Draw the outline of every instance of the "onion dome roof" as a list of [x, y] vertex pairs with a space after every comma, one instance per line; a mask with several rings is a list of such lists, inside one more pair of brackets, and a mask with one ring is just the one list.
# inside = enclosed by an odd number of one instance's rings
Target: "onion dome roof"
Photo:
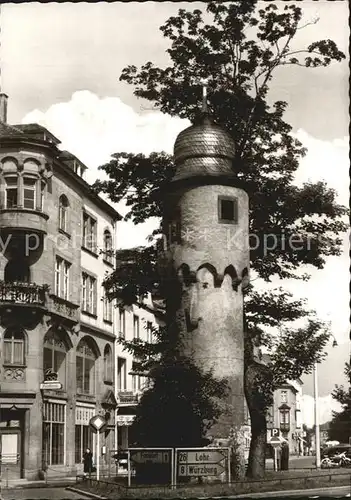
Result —
[[213, 122], [206, 109], [202, 114], [202, 118], [198, 123], [187, 128], [180, 133], [177, 138], [174, 147], [174, 155], [175, 163], [177, 168], [174, 180], [197, 176], [208, 176], [233, 175], [232, 166], [232, 161], [235, 155], [235, 149], [234, 142], [230, 135], [221, 127]]

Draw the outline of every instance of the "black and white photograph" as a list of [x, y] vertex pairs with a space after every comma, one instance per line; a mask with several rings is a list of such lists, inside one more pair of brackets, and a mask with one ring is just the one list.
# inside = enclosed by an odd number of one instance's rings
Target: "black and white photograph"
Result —
[[252, 498], [346, 498], [351, 496], [351, 391], [349, 161], [349, 2], [341, 0], [219, 0], [203, 2], [121, 1], [104, 2], [0, 2], [0, 500]]

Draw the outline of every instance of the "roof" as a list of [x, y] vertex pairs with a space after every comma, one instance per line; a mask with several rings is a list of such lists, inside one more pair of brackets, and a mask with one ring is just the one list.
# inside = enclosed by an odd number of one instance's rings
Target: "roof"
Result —
[[235, 146], [232, 137], [221, 127], [213, 122], [207, 113], [203, 113], [200, 122], [185, 129], [177, 136], [174, 147], [174, 158], [177, 168], [174, 180], [182, 179], [197, 176], [230, 176], [234, 175], [232, 168], [232, 162], [235, 156]]
[[14, 137], [25, 138], [25, 134], [15, 126], [11, 126], [5, 123], [0, 121], [0, 138], [4, 137]]
[[59, 156], [60, 159], [65, 162], [69, 163], [73, 161], [77, 161], [81, 167], [85, 170], [89, 169], [88, 168], [82, 161], [69, 151], [63, 150], [64, 151], [60, 151]]
[[62, 142], [47, 129], [41, 125], [34, 123], [30, 124], [21, 124], [14, 126], [18, 129], [23, 132], [28, 136], [35, 138], [52, 142], [56, 145]]

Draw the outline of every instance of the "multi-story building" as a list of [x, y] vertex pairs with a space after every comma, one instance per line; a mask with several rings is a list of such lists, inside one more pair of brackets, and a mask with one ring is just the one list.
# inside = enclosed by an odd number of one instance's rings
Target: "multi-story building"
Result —
[[[130, 435], [130, 427], [134, 420], [136, 412], [136, 408], [140, 400], [141, 394], [149, 385], [149, 378], [138, 372], [135, 368], [134, 364], [137, 360], [132, 353], [127, 350], [119, 343], [117, 343], [116, 354], [116, 358], [117, 382], [116, 386], [117, 414], [116, 418], [117, 424], [117, 439], [116, 444], [118, 449], [125, 449], [133, 443], [133, 436]], [[152, 301], [150, 296], [143, 300], [144, 309], [135, 305], [118, 309], [117, 332], [118, 336], [127, 341], [131, 341], [137, 339], [151, 343], [154, 341], [154, 331], [158, 326]]]
[[269, 437], [271, 429], [275, 428], [280, 430], [281, 436], [287, 440], [289, 445], [290, 454], [299, 455], [303, 453], [303, 429], [302, 406], [302, 381], [299, 379], [295, 381], [288, 381], [280, 387], [274, 391], [274, 401], [272, 406], [269, 410], [267, 420], [267, 426]]
[[113, 318], [116, 311], [105, 298], [102, 284], [105, 276], [114, 268], [113, 250], [116, 246], [116, 223], [121, 217], [112, 207], [92, 192], [84, 177], [86, 166], [73, 155], [59, 150], [59, 140], [43, 127], [35, 124], [10, 126], [6, 123], [7, 96], [0, 94], [0, 349], [1, 388], [0, 397], [0, 442], [3, 465], [13, 477], [35, 478], [45, 469], [50, 474], [64, 475], [77, 472], [84, 449], [89, 446], [96, 453], [95, 436], [89, 426], [89, 419], [96, 414], [102, 414], [108, 422], [101, 435], [101, 445], [113, 450], [116, 442], [115, 429], [115, 410], [116, 406], [114, 373], [115, 341]]

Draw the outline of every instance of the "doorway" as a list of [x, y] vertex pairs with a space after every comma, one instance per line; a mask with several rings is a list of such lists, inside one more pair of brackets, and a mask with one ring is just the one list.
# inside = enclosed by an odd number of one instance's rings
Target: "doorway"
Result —
[[21, 478], [21, 433], [20, 429], [2, 428], [0, 430], [0, 442], [1, 464], [1, 473], [3, 480], [10, 479], [17, 479]]

